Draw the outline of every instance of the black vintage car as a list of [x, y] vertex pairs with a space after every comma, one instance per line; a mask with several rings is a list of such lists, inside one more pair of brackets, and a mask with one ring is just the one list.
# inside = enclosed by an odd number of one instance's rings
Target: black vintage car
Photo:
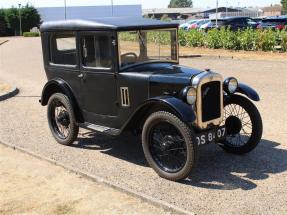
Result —
[[50, 22], [44, 23], [41, 27], [41, 31], [44, 65], [48, 81], [43, 90], [40, 102], [43, 106], [47, 106], [47, 114], [49, 126], [54, 137], [60, 144], [71, 145], [77, 138], [79, 127], [90, 129], [109, 135], [116, 136], [125, 131], [133, 131], [137, 134], [141, 134], [143, 150], [148, 163], [160, 176], [170, 180], [179, 180], [187, 177], [196, 165], [198, 154], [198, 146], [210, 143], [216, 143], [228, 152], [242, 154], [249, 152], [255, 148], [260, 141], [262, 134], [262, 122], [258, 110], [250, 100], [259, 101], [259, 96], [251, 87], [239, 82], [232, 76], [223, 80], [222, 75], [209, 70], [204, 71], [185, 67], [179, 65], [179, 56], [177, 32], [178, 24], [139, 18], [108, 18], [93, 20], [74, 20]]

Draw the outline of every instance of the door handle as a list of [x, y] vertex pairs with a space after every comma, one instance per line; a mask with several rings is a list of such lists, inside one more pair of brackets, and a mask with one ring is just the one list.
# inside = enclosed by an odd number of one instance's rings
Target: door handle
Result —
[[82, 79], [83, 77], [84, 79], [84, 73], [83, 75], [82, 73], [77, 76]]

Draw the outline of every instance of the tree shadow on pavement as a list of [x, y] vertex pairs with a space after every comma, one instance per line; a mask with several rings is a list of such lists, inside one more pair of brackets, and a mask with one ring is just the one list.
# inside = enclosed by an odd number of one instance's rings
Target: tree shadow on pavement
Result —
[[[267, 140], [262, 140], [258, 147], [255, 150], [248, 154], [239, 156], [224, 152], [221, 148], [214, 144], [203, 146], [199, 150], [200, 157], [198, 161], [198, 165], [191, 177], [178, 183], [209, 189], [232, 190], [238, 189], [249, 190], [257, 187], [256, 181], [263, 180], [269, 178], [269, 175], [281, 173], [287, 170], [287, 150], [280, 148], [278, 143]], [[97, 150], [108, 155], [142, 166], [147, 166], [147, 164], [142, 150], [140, 138], [132, 135], [128, 133], [116, 138], [112, 138], [95, 132], [82, 133], [74, 147], [90, 150]]]

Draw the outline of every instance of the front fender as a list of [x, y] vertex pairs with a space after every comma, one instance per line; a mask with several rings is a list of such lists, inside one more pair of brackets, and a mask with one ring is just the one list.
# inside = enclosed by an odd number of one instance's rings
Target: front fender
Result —
[[260, 101], [260, 98], [258, 94], [254, 89], [247, 85], [242, 83], [239, 83], [238, 89], [237, 92], [245, 95], [249, 98], [254, 101]]
[[155, 97], [148, 100], [147, 103], [160, 103], [166, 105], [175, 111], [180, 119], [185, 122], [190, 124], [196, 120], [196, 116], [194, 111], [191, 106], [187, 104], [181, 100], [177, 98], [169, 96], [163, 96], [159, 97]]

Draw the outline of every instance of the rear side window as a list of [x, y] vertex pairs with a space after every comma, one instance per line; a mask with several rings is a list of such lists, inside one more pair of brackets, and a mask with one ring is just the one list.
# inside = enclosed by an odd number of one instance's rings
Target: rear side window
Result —
[[85, 35], [81, 37], [82, 55], [82, 63], [84, 67], [99, 68], [110, 69], [112, 66], [112, 52], [113, 48], [112, 37], [111, 33], [103, 32], [99, 32], [94, 34], [89, 35]]
[[50, 46], [50, 59], [51, 63], [63, 65], [76, 65], [77, 63], [77, 57], [76, 42], [76, 38], [74, 34], [72, 33], [68, 33], [70, 34], [57, 34], [51, 35]]

